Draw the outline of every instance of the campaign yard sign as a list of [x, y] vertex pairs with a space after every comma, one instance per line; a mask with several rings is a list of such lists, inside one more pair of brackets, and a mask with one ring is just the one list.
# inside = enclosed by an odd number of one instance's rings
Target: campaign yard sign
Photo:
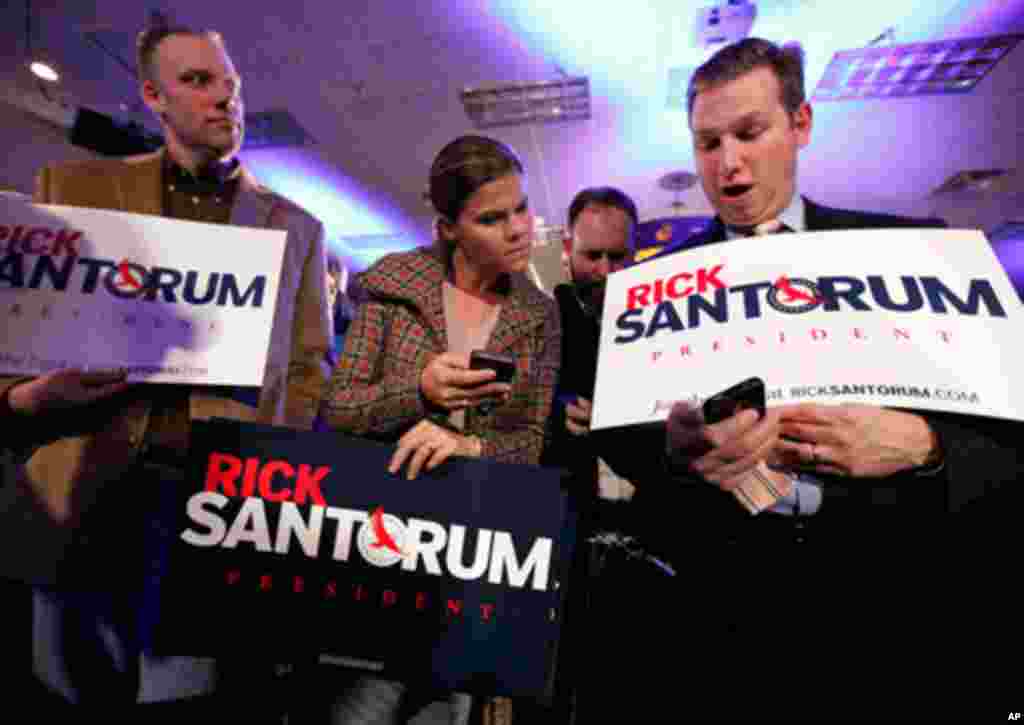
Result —
[[167, 561], [148, 612], [155, 623], [153, 649], [157, 654], [208, 655], [254, 651], [288, 660], [291, 655], [320, 655], [321, 661], [365, 668], [387, 676], [424, 682], [441, 689], [545, 698], [550, 695], [574, 533], [574, 517], [557, 469], [456, 458], [411, 482], [385, 470], [394, 447], [329, 433], [303, 433], [248, 424], [215, 421], [194, 424], [191, 481], [172, 496]]
[[609, 276], [605, 298], [592, 426], [596, 430], [664, 420], [675, 400], [696, 403], [753, 375], [765, 380], [769, 405], [798, 402], [871, 404], [1024, 420], [1024, 385], [1019, 372], [1024, 368], [1024, 317], [1018, 296], [985, 237], [975, 230], [900, 229], [817, 232], [756, 237], [693, 248], [643, 263]]
[[210, 224], [115, 211], [35, 204], [0, 194], [0, 374], [32, 376], [63, 368], [105, 369], [126, 368], [131, 381], [212, 385], [260, 386], [263, 381], [286, 241], [285, 231]]

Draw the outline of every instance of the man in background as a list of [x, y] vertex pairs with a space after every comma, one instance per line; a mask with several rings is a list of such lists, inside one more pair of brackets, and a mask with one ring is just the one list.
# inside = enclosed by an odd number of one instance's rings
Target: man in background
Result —
[[562, 357], [552, 429], [552, 441], [544, 462], [569, 469], [579, 511], [577, 556], [569, 592], [565, 632], [559, 658], [562, 696], [543, 722], [627, 721], [621, 719], [635, 714], [638, 701], [660, 706], [665, 691], [649, 689], [646, 655], [661, 618], [643, 602], [666, 601], [671, 590], [665, 566], [644, 551], [636, 535], [644, 526], [634, 513], [632, 484], [614, 472], [620, 460], [632, 458], [634, 452], [613, 440], [599, 449], [597, 438], [590, 435], [590, 420], [607, 277], [632, 262], [638, 214], [634, 200], [614, 187], [594, 187], [581, 190], [570, 203], [563, 257], [569, 281], [554, 288], [562, 323]]
[[608, 275], [622, 269], [631, 261], [638, 216], [636, 204], [621, 190], [610, 187], [583, 188], [573, 199], [568, 210], [568, 233], [564, 241], [564, 257], [570, 282], [556, 286], [554, 294], [559, 304], [563, 335], [562, 357], [557, 395], [553, 451], [559, 451], [560, 460], [551, 462], [570, 468], [579, 475], [580, 482], [602, 499], [616, 501], [630, 498], [632, 486], [611, 472], [599, 459], [588, 439], [590, 413], [596, 377], [597, 359], [605, 287]]

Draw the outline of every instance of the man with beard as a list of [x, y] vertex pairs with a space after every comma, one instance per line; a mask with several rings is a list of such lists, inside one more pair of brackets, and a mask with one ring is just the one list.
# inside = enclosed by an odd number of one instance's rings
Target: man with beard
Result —
[[[591, 722], [622, 709], [625, 714], [647, 691], [648, 668], [638, 664], [654, 633], [645, 627], [662, 619], [637, 609], [637, 600], [666, 600], [668, 581], [661, 563], [646, 555], [630, 534], [640, 529], [631, 501], [632, 485], [614, 472], [616, 462], [632, 455], [627, 446], [619, 447], [613, 437], [601, 452], [589, 429], [596, 372], [606, 278], [631, 263], [638, 215], [635, 203], [623, 191], [608, 186], [581, 190], [570, 203], [564, 257], [570, 281], [555, 288], [562, 324], [562, 358], [550, 447], [543, 463], [569, 469], [580, 512], [579, 541], [560, 660], [561, 703], [571, 702], [574, 722]], [[592, 644], [600, 641], [602, 654], [594, 657]]]
[[[568, 234], [564, 241], [564, 253], [570, 282], [556, 286], [554, 292], [561, 314], [563, 337], [561, 369], [557, 396], [553, 450], [560, 459], [552, 462], [575, 471], [582, 485], [590, 485], [592, 492], [606, 499], [623, 498], [614, 482], [601, 490], [598, 456], [588, 449], [589, 420], [596, 376], [597, 359], [605, 286], [608, 275], [624, 268], [631, 261], [634, 233], [639, 220], [636, 205], [624, 192], [612, 187], [596, 187], [581, 190], [571, 202], [568, 213]], [[605, 481], [615, 481], [606, 475]]]

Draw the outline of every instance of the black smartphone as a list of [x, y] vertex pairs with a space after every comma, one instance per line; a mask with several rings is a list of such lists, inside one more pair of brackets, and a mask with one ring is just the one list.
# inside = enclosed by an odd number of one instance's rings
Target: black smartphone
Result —
[[758, 377], [751, 377], [707, 399], [703, 406], [703, 413], [706, 424], [713, 424], [726, 419], [745, 409], [755, 409], [760, 416], [764, 416], [766, 409], [766, 395], [764, 381]]
[[495, 370], [496, 376], [494, 382], [511, 383], [514, 378], [516, 366], [516, 359], [509, 355], [481, 350], [476, 350], [471, 352], [470, 361], [470, 369], [474, 370], [485, 369]]

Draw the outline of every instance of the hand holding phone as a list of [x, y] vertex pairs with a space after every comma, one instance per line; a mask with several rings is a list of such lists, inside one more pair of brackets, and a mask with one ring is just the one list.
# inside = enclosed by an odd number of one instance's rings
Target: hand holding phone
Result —
[[427, 363], [420, 375], [420, 390], [423, 396], [435, 406], [448, 411], [452, 411], [505, 402], [509, 398], [511, 387], [508, 382], [503, 382], [501, 376], [508, 377], [507, 365], [511, 364], [514, 371], [514, 361], [509, 357], [505, 367], [500, 367], [500, 360], [491, 360], [498, 364], [498, 369], [491, 365], [482, 365], [478, 354], [476, 364], [471, 368], [470, 356], [463, 353], [444, 352], [433, 356]]
[[[711, 425], [727, 419], [746, 409], [756, 410], [760, 417], [764, 417], [766, 410], [766, 397], [764, 381], [758, 377], [751, 377], [707, 399], [704, 404], [703, 409], [705, 424]], [[767, 470], [763, 462], [746, 473], [742, 482], [731, 490], [735, 498], [748, 512], [755, 515], [772, 506], [789, 491], [781, 488], [772, 478], [775, 474]]]

